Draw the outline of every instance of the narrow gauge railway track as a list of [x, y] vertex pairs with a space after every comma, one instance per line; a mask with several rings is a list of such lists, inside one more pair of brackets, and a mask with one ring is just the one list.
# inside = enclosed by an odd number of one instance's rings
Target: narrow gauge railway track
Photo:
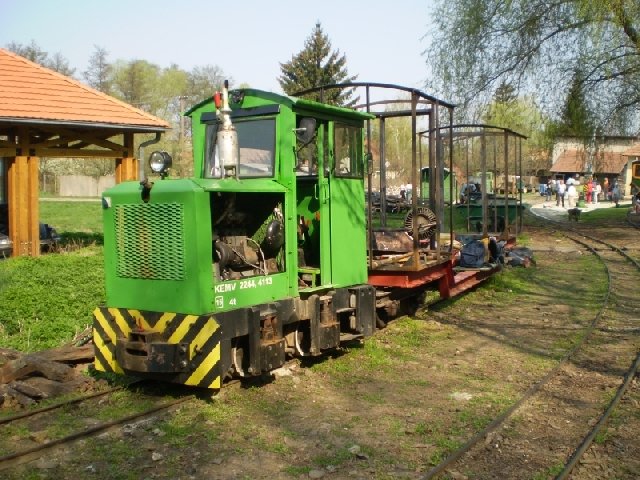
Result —
[[[108, 421], [96, 424], [52, 440], [48, 440], [43, 443], [28, 447], [0, 456], [0, 471], [4, 470], [38, 459], [50, 450], [64, 446], [79, 440], [93, 436], [113, 428], [119, 427], [194, 399], [193, 394], [168, 401], [161, 402], [143, 410]], [[74, 406], [84, 402], [94, 401], [124, 389], [119, 387], [86, 395], [37, 409], [0, 419], [0, 430], [32, 418], [54, 413], [68, 407]]]
[[[570, 350], [560, 362], [537, 383], [529, 388], [521, 398], [458, 449], [426, 473], [422, 480], [435, 478], [460, 463], [465, 463], [469, 470], [473, 468], [474, 458], [485, 456], [486, 452], [483, 448], [490, 440], [497, 429], [503, 427], [516, 411], [538, 402], [545, 405], [544, 412], [566, 412], [565, 422], [585, 426], [581, 438], [563, 434], [562, 427], [554, 426], [560, 431], [545, 438], [532, 439], [539, 449], [542, 442], [549, 451], [561, 452], [564, 458], [562, 468], [554, 466], [553, 473], [556, 479], [568, 478], [625, 394], [633, 379], [637, 374], [640, 363], [639, 332], [637, 318], [640, 311], [640, 298], [631, 294], [623, 298], [621, 292], [629, 289], [615, 287], [640, 284], [640, 263], [629, 255], [625, 249], [585, 233], [564, 227], [562, 234], [598, 257], [604, 265], [608, 279], [608, 289], [602, 301], [602, 305], [581, 341]], [[591, 402], [587, 400], [603, 396], [603, 373], [616, 372], [618, 386], [607, 405], [602, 407], [603, 402]], [[585, 395], [575, 398], [576, 382], [566, 381], [566, 376], [580, 376], [580, 386]], [[500, 459], [496, 458], [493, 471], [487, 475], [491, 478], [500, 478]], [[615, 363], [610, 365], [612, 357], [603, 347], [615, 348]], [[523, 467], [522, 478], [529, 478], [535, 472], [526, 472]], [[503, 478], [517, 478], [505, 473]], [[481, 473], [473, 478], [486, 478]], [[589, 475], [583, 469], [580, 475]], [[537, 419], [543, 423], [547, 419]], [[615, 304], [622, 307], [616, 310]]]
[[[194, 399], [197, 395], [189, 395], [160, 403], [142, 411], [138, 412], [85, 428], [59, 438], [29, 447], [23, 448], [12, 453], [0, 455], [0, 472], [38, 459], [44, 454], [53, 449], [63, 447], [74, 442], [91, 437], [112, 429], [117, 428], [171, 408]], [[123, 387], [114, 387], [100, 392], [96, 392], [3, 418], [0, 418], [0, 438], [3, 429], [27, 419], [58, 411], [84, 402], [96, 400], [111, 394], [123, 391], [132, 386], [145, 384], [145, 380], [136, 380]], [[225, 381], [222, 389], [219, 393], [234, 391], [247, 385], [256, 385], [265, 381], [263, 377], [250, 377], [243, 379], [236, 378]], [[295, 362], [289, 360], [282, 368], [287, 368]], [[207, 398], [207, 393], [204, 393], [204, 398]]]

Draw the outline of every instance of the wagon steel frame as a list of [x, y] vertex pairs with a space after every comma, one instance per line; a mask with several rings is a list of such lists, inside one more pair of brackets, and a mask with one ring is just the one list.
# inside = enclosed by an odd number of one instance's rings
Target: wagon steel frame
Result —
[[[473, 155], [473, 145], [469, 145], [470, 141], [480, 138], [480, 147], [479, 151], [481, 183], [484, 187], [487, 183], [487, 173], [491, 172], [496, 182], [501, 176], [504, 186], [504, 203], [500, 205], [497, 196], [492, 203], [494, 232], [489, 232], [489, 196], [483, 192], [481, 206], [482, 238], [492, 234], [496, 236], [502, 235], [507, 241], [509, 237], [509, 229], [510, 225], [508, 211], [511, 205], [509, 197], [509, 186], [510, 164], [516, 177], [522, 181], [522, 140], [528, 140], [526, 136], [507, 128], [486, 124], [470, 123], [468, 124], [455, 124], [450, 128], [455, 132], [447, 134], [442, 133], [438, 136], [443, 143], [449, 142], [450, 163], [449, 168], [453, 170], [453, 152], [454, 141], [464, 142], [462, 146], [465, 160], [465, 183], [473, 176], [470, 171], [469, 154]], [[515, 228], [514, 235], [518, 234], [523, 228], [522, 213], [522, 188], [516, 188], [517, 195]], [[488, 165], [487, 141], [488, 137], [493, 139], [493, 160], [492, 165]], [[502, 174], [499, 178], [498, 155], [498, 144], [501, 140], [503, 155]], [[500, 206], [504, 207], [504, 226], [502, 230], [498, 229], [498, 210]], [[421, 136], [433, 134], [430, 130], [417, 133]], [[467, 219], [471, 218], [470, 211], [470, 204], [467, 202]], [[468, 219], [467, 224], [467, 231], [471, 231], [471, 227]], [[513, 142], [513, 149], [508, 147]], [[449, 192], [452, 198], [454, 192]]]
[[[493, 273], [493, 268], [455, 274], [453, 269], [454, 259], [453, 243], [454, 232], [450, 231], [449, 247], [444, 249], [441, 237], [444, 213], [444, 143], [453, 144], [454, 136], [453, 113], [455, 106], [417, 89], [391, 84], [359, 82], [326, 85], [294, 93], [295, 97], [319, 92], [321, 102], [327, 90], [364, 88], [365, 103], [354, 106], [372, 115], [379, 121], [380, 141], [379, 161], [380, 177], [381, 225], [386, 228], [386, 206], [385, 125], [386, 118], [411, 117], [411, 182], [412, 188], [411, 209], [412, 219], [411, 252], [401, 256], [402, 262], [376, 262], [374, 258], [374, 233], [371, 208], [373, 179], [373, 168], [368, 169], [368, 240], [369, 284], [392, 292], [397, 289], [420, 289], [436, 281], [441, 298], [447, 298], [475, 286]], [[427, 136], [428, 152], [427, 162], [431, 172], [438, 172], [429, 179], [434, 183], [429, 191], [428, 206], [436, 214], [436, 228], [427, 245], [421, 245], [417, 223], [420, 175], [423, 166], [422, 137]], [[371, 92], [373, 88], [409, 93], [410, 99], [371, 101]], [[375, 107], [410, 103], [410, 109], [392, 111], [379, 111]], [[416, 129], [418, 116], [427, 116], [428, 130], [420, 132]], [[367, 120], [367, 153], [371, 156], [371, 123]], [[453, 151], [450, 147], [448, 158], [450, 171], [453, 164]], [[444, 116], [447, 125], [440, 125]]]

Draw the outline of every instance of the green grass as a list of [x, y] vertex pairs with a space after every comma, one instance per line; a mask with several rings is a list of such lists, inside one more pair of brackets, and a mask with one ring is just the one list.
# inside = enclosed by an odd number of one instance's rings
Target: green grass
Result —
[[60, 249], [66, 251], [80, 248], [84, 246], [103, 243], [103, 226], [101, 201], [40, 201], [40, 219], [54, 228], [62, 238]]
[[357, 381], [356, 379], [361, 375], [380, 370], [387, 371], [394, 363], [394, 359], [395, 355], [381, 344], [379, 338], [373, 337], [367, 340], [362, 348], [347, 349], [348, 354], [337, 358], [327, 358], [315, 364], [310, 368], [315, 372], [332, 375], [338, 381], [342, 382]]
[[92, 310], [104, 302], [104, 264], [102, 248], [102, 215], [100, 202], [76, 202], [40, 201], [40, 218], [55, 228], [63, 238], [63, 245], [58, 253], [45, 254], [39, 257], [18, 257], [6, 259], [0, 262], [0, 342], [3, 346], [24, 351], [34, 351], [58, 346], [70, 340], [76, 333], [92, 323]]
[[40, 201], [40, 218], [42, 222], [51, 225], [62, 235], [70, 235], [83, 233], [98, 234], [102, 234], [103, 230], [102, 213], [102, 209], [101, 202], [95, 201]]
[[600, 223], [606, 220], [608, 221], [623, 222], [626, 220], [628, 210], [627, 205], [616, 208], [607, 208], [597, 209], [587, 212], [582, 212], [580, 219], [580, 223]]
[[292, 476], [297, 477], [304, 475], [308, 475], [312, 468], [307, 466], [286, 466], [283, 471], [288, 474]]
[[26, 351], [31, 351], [58, 346], [92, 323], [92, 312], [94, 308], [104, 302], [103, 255], [101, 249], [94, 246], [63, 254], [49, 254], [34, 258], [30, 257], [19, 257], [3, 260], [0, 264], [0, 342], [3, 346]]

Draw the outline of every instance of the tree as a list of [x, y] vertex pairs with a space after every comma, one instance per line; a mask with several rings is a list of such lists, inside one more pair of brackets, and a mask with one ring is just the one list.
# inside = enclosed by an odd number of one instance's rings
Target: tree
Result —
[[482, 117], [482, 123], [509, 129], [527, 137], [527, 141], [522, 144], [523, 174], [534, 174], [538, 171], [548, 169], [550, 165], [553, 137], [549, 128], [549, 120], [540, 109], [532, 96], [514, 97], [515, 91], [510, 85], [506, 83], [496, 90], [493, 101], [486, 106], [485, 113]]
[[108, 53], [105, 48], [95, 45], [94, 46], [94, 52], [89, 59], [87, 70], [83, 71], [83, 76], [89, 86], [104, 93], [109, 94], [111, 90], [112, 80], [112, 69], [110, 64], [107, 59]]
[[51, 69], [59, 73], [72, 78], [75, 72], [75, 68], [71, 68], [67, 59], [61, 53], [57, 52], [51, 58], [46, 66]]
[[517, 99], [517, 94], [516, 90], [512, 84], [503, 81], [498, 87], [495, 91], [494, 96], [494, 101], [498, 104], [507, 105], [511, 103]]
[[58, 52], [53, 55], [53, 57], [49, 57], [48, 53], [40, 48], [40, 47], [33, 39], [29, 45], [24, 45], [19, 43], [13, 42], [7, 45], [7, 49], [31, 61], [62, 74], [71, 77], [75, 73], [75, 69], [71, 68], [67, 59], [62, 54]]
[[7, 45], [7, 49], [35, 63], [37, 63], [43, 66], [46, 66], [48, 59], [48, 53], [41, 49], [39, 45], [38, 45], [33, 39], [29, 45], [20, 44], [16, 42], [12, 42]]
[[545, 124], [545, 119], [539, 108], [532, 97], [523, 96], [518, 97], [513, 86], [507, 83], [503, 83], [496, 91], [492, 101], [486, 105], [481, 119], [483, 123], [510, 129], [525, 136], [530, 137], [539, 131], [544, 130]]
[[496, 87], [503, 81], [513, 84], [517, 89], [536, 93], [545, 109], [557, 115], [567, 96], [577, 73], [588, 104], [597, 102], [600, 126], [607, 126], [612, 118], [623, 112], [636, 111], [640, 101], [640, 2], [634, 0], [512, 0], [507, 2], [500, 0], [439, 0], [434, 17], [436, 32], [430, 48], [425, 53], [428, 64], [434, 73], [432, 88], [444, 91], [454, 101], [463, 106], [477, 102], [485, 103]]
[[155, 105], [161, 101], [153, 95], [160, 72], [160, 67], [143, 60], [132, 60], [127, 62], [120, 61], [113, 64], [113, 92], [115, 96], [132, 105], [153, 114]]
[[[385, 157], [383, 160], [388, 164], [389, 170], [395, 170], [400, 177], [401, 183], [410, 182], [411, 178], [412, 146], [412, 127], [410, 117], [404, 116], [394, 117], [392, 116], [384, 121], [385, 145]], [[392, 114], [395, 112], [405, 111], [410, 108], [410, 98], [408, 95], [396, 98], [397, 103], [390, 104], [385, 106], [385, 112]], [[372, 133], [372, 139], [379, 146], [379, 122], [373, 122], [374, 126]]]
[[225, 76], [223, 70], [216, 65], [206, 65], [201, 67], [200, 66], [194, 67], [188, 76], [188, 82], [186, 94], [188, 104], [194, 104], [199, 102], [208, 97], [212, 97], [215, 92], [221, 90], [226, 78], [233, 85], [233, 79]]
[[577, 72], [570, 87], [561, 115], [560, 120], [555, 126], [555, 133], [559, 136], [568, 136], [580, 138], [590, 138], [595, 130], [592, 119], [592, 114], [585, 101], [585, 94], [579, 72]]
[[[331, 43], [327, 35], [322, 31], [321, 23], [317, 22], [311, 35], [306, 39], [304, 49], [292, 57], [291, 61], [280, 64], [282, 74], [278, 80], [284, 92], [289, 94], [323, 85], [354, 81], [358, 76], [349, 76], [346, 66], [346, 56], [340, 54], [339, 50], [331, 52]], [[349, 106], [353, 105], [357, 100], [352, 100], [353, 89], [342, 90], [334, 89], [325, 93], [324, 102], [336, 105]], [[320, 100], [320, 93], [307, 96], [314, 100]]]

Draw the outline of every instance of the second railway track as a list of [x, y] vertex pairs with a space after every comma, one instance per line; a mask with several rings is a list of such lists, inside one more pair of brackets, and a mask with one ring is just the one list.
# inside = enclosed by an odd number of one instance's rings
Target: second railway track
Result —
[[[634, 285], [640, 285], [640, 265], [634, 255], [629, 255], [624, 244], [616, 244], [583, 231], [557, 224], [565, 236], [577, 244], [583, 253], [591, 252], [596, 255], [605, 267], [608, 289], [602, 300], [602, 305], [582, 339], [555, 368], [528, 389], [522, 397], [492, 422], [425, 475], [422, 479], [441, 478], [448, 472], [454, 472], [453, 477], [466, 476], [457, 472], [474, 472], [467, 478], [537, 478], [534, 473], [542, 467], [535, 465], [534, 458], [555, 458], [543, 478], [605, 478], [607, 474], [602, 462], [582, 461], [590, 446], [606, 427], [607, 421], [634, 381], [640, 361], [640, 296]], [[583, 281], [595, 281], [592, 273], [583, 271]], [[505, 470], [506, 466], [520, 465], [518, 470]]]

